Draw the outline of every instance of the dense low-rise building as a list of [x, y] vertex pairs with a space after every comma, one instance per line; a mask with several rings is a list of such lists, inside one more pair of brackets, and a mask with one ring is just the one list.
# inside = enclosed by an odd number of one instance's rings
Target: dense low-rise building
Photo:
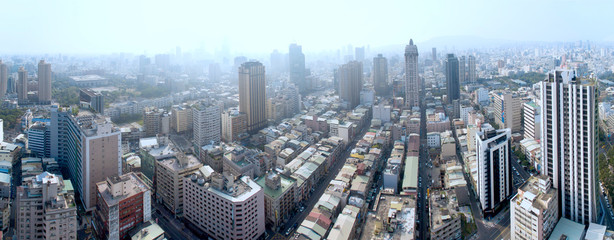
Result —
[[430, 235], [431, 239], [461, 239], [461, 222], [458, 209], [458, 203], [454, 189], [447, 190], [431, 191], [429, 198]]

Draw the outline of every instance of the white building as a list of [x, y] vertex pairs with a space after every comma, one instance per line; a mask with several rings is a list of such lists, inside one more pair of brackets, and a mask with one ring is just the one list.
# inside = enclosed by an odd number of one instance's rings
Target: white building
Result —
[[427, 146], [430, 148], [440, 148], [441, 146], [441, 136], [439, 132], [431, 132], [427, 133]]
[[539, 140], [541, 136], [541, 117], [540, 113], [541, 113], [539, 105], [533, 102], [523, 104], [524, 111], [524, 115], [523, 119], [524, 123], [524, 139], [532, 139]]
[[184, 187], [185, 185], [184, 197], [185, 219], [202, 231], [208, 234], [210, 237], [218, 239], [257, 239], [265, 232], [265, 214], [264, 191], [255, 181], [248, 177], [244, 177], [237, 179], [233, 176], [214, 172], [210, 167], [204, 166], [193, 174], [184, 178]]
[[541, 135], [542, 155], [544, 167], [543, 173], [552, 178], [553, 186], [558, 189], [561, 208], [561, 217], [583, 224], [587, 224], [596, 221], [597, 217], [596, 200], [595, 156], [596, 120], [595, 111], [596, 96], [595, 84], [583, 84], [575, 78], [575, 71], [557, 70], [549, 74], [548, 79], [541, 82], [541, 120], [542, 124]]
[[387, 105], [383, 105], [381, 102], [380, 104], [376, 105], [373, 106], [373, 119], [377, 119], [381, 120], [382, 123], [386, 123], [390, 122], [391, 114], [391, 106]]
[[472, 106], [461, 106], [459, 107], [460, 117], [463, 121], [465, 126], [467, 126], [469, 121], [469, 113], [474, 110]]
[[540, 175], [536, 177], [530, 177], [524, 185], [518, 189], [518, 193], [511, 200], [511, 208], [510, 213], [511, 235], [512, 239], [531, 239], [540, 240], [547, 239], [552, 232], [558, 221], [558, 194], [557, 190], [551, 187], [550, 179], [544, 175]]
[[476, 152], [478, 161], [478, 182], [477, 191], [482, 209], [484, 215], [494, 216], [505, 204], [512, 193], [512, 172], [510, 164], [510, 158], [512, 153], [511, 146], [511, 129], [496, 130], [489, 125], [485, 124], [480, 131], [476, 133]]
[[487, 89], [483, 88], [478, 88], [480, 89], [475, 90], [475, 96], [476, 104], [484, 104], [486, 105], [490, 103], [489, 91]]
[[198, 146], [202, 146], [217, 143], [219, 143], [221, 139], [221, 109], [220, 105], [210, 102], [202, 102], [193, 106], [192, 105], [193, 115], [193, 135], [194, 141]]

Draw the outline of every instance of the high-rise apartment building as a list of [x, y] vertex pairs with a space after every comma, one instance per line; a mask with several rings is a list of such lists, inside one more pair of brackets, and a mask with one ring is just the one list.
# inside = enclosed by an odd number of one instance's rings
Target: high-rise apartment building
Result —
[[460, 93], [459, 70], [459, 62], [458, 58], [456, 58], [454, 54], [448, 54], [446, 61], [446, 73], [447, 103], [451, 103], [455, 100], [460, 99]]
[[1, 101], [4, 97], [7, 91], [8, 83], [8, 69], [7, 65], [0, 60], [0, 99]]
[[265, 68], [260, 62], [254, 61], [250, 62], [247, 62], [241, 65], [239, 69], [239, 111], [245, 113], [247, 118], [247, 131], [250, 133], [256, 132], [267, 126], [266, 109], [265, 111], [266, 101], [266, 91]]
[[481, 126], [481, 131], [476, 132], [476, 148], [478, 171], [477, 192], [484, 216], [493, 216], [507, 204], [507, 200], [511, 195], [513, 191], [512, 182], [512, 169], [510, 162], [512, 152], [511, 145], [511, 129], [505, 129], [497, 130], [486, 124]]
[[173, 106], [171, 112], [171, 128], [177, 133], [181, 133], [192, 130], [193, 128], [193, 121], [192, 110], [183, 106]]
[[472, 55], [468, 56], [467, 69], [467, 78], [468, 82], [473, 83], [475, 83], [477, 80], [476, 64], [474, 55], [473, 57]]
[[52, 73], [51, 70], [51, 64], [47, 63], [42, 59], [38, 64], [38, 98], [39, 104], [50, 104], [52, 96], [51, 78]]
[[523, 109], [524, 117], [523, 115], [524, 127], [524, 139], [530, 139], [539, 140], [541, 136], [541, 113], [540, 106], [533, 102], [523, 103]]
[[59, 108], [56, 106], [51, 108], [51, 157], [56, 158], [61, 167], [67, 169], [71, 180], [75, 190], [79, 193], [80, 199], [87, 211], [93, 210], [96, 203], [96, 183], [103, 181], [109, 176], [120, 175], [122, 172], [122, 164], [121, 157], [122, 153], [121, 140], [121, 132], [109, 119], [81, 109], [77, 115], [73, 115], [70, 109]]
[[143, 122], [145, 129], [145, 137], [151, 137], [155, 136], [160, 133], [161, 129], [162, 121], [162, 117], [164, 113], [161, 109], [151, 108], [145, 108], [143, 114]]
[[377, 57], [373, 57], [373, 70], [372, 74], [373, 78], [373, 83], [375, 90], [377, 96], [386, 96], [389, 94], [388, 91], [389, 86], [388, 85], [388, 62], [386, 58], [382, 54], [378, 54]]
[[18, 95], [18, 99], [19, 103], [24, 103], [28, 101], [28, 74], [26, 70], [22, 67], [20, 67], [18, 71], [17, 91]]
[[500, 128], [510, 128], [513, 133], [521, 132], [522, 128], [521, 122], [522, 118], [523, 104], [522, 99], [510, 93], [500, 93], [494, 95], [494, 101], [495, 123], [499, 125]]
[[175, 157], [157, 161], [156, 162], [155, 174], [156, 186], [156, 199], [164, 205], [172, 213], [179, 217], [183, 216], [184, 203], [183, 199], [184, 195], [184, 183], [183, 178], [193, 173], [204, 165], [193, 155], [185, 155], [180, 153]]
[[415, 107], [419, 107], [420, 99], [420, 93], [422, 88], [418, 73], [418, 53], [417, 46], [413, 44], [413, 39], [410, 39], [409, 45], [406, 46], [405, 51], [405, 105], [410, 108]]
[[592, 83], [584, 83], [575, 77], [575, 72], [567, 70], [556, 70], [540, 83], [541, 99], [541, 145], [544, 168], [543, 173], [552, 179], [553, 186], [559, 191], [560, 211], [561, 216], [582, 224], [586, 224], [596, 221], [598, 213], [596, 196], [598, 187], [596, 176], [596, 155], [595, 151], [596, 127], [596, 86]]
[[147, 183], [134, 172], [131, 172], [121, 176], [110, 176], [104, 181], [97, 183], [97, 201], [94, 218], [94, 229], [97, 235], [101, 239], [125, 239], [130, 231], [140, 224], [151, 220], [151, 190]]
[[212, 82], [220, 82], [221, 78], [221, 69], [219, 63], [210, 63], [208, 72], [209, 80]]
[[59, 176], [44, 172], [28, 180], [18, 187], [15, 202], [15, 231], [16, 239], [77, 239], [77, 230], [78, 226], [77, 215], [77, 209], [73, 191], [68, 180], [64, 180]]
[[263, 189], [254, 181], [249, 177], [245, 176], [240, 178], [225, 173], [221, 174], [213, 171], [210, 167], [205, 166], [189, 176], [182, 179], [185, 189], [184, 193], [185, 219], [191, 223], [200, 230], [207, 234], [211, 237], [217, 239], [230, 239], [234, 240], [243, 239], [257, 239], [264, 234], [265, 228], [265, 218], [264, 195]]
[[193, 126], [193, 135], [195, 144], [200, 147], [206, 145], [219, 143], [221, 139], [221, 112], [223, 107], [217, 102], [213, 101], [202, 101], [192, 106]]
[[363, 67], [362, 62], [352, 61], [345, 64], [338, 68], [339, 88], [339, 96], [342, 100], [347, 102], [349, 106], [349, 109], [353, 109], [360, 104], [360, 91], [362, 90], [363, 80]]
[[436, 48], [432, 48], [432, 61], [435, 62], [437, 61], [437, 53]]
[[240, 112], [237, 108], [230, 108], [222, 114], [222, 140], [228, 143], [241, 140], [243, 138], [247, 135], [247, 119], [245, 114]]
[[302, 46], [295, 44], [291, 44], [289, 47], [289, 70], [290, 82], [294, 84], [299, 88], [299, 92], [304, 93], [307, 89], [306, 90], [305, 77], [306, 77], [305, 70], [305, 56], [302, 52]]
[[530, 177], [518, 190], [518, 193], [510, 200], [510, 213], [511, 239], [530, 240], [530, 239], [541, 240], [548, 239], [559, 219], [558, 194], [557, 190], [552, 187], [549, 177], [542, 175]]
[[365, 48], [364, 46], [362, 47], [356, 47], [355, 50], [355, 61], [363, 62], [365, 59]]
[[459, 59], [459, 82], [461, 83], [465, 83], [467, 82], [466, 69], [466, 58], [465, 56], [461, 56]]

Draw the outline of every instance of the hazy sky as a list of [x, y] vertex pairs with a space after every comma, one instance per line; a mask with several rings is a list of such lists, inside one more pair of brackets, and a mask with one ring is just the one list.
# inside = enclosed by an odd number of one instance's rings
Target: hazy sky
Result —
[[487, 1], [427, 1], [385, 1], [381, 0], [361, 1], [311, 0], [307, 1], [225, 0], [201, 1], [151, 1], [128, 0], [124, 1], [41, 1], [2, 1], [0, 15], [0, 53], [110, 53], [115, 52], [150, 53], [167, 52], [179, 45], [186, 52], [203, 45], [211, 54], [226, 41], [231, 52], [251, 52], [270, 53], [274, 48], [286, 53], [289, 43], [296, 42], [302, 45], [305, 51], [315, 51], [337, 49], [348, 44], [359, 46], [369, 44], [374, 47], [408, 42], [411, 37], [418, 43], [439, 37], [454, 36], [466, 36], [523, 41], [573, 41], [577, 40], [614, 41], [614, 19], [611, 15], [614, 8], [614, 1], [493, 0]]

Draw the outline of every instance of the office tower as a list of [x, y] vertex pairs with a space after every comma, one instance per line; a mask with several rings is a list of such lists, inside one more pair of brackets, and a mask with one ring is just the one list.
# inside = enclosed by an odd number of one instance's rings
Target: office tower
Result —
[[153, 137], [160, 133], [161, 133], [161, 129], [163, 112], [161, 109], [151, 108], [145, 108], [143, 112], [143, 122], [145, 129], [145, 137]]
[[348, 63], [343, 65], [338, 69], [339, 85], [339, 95], [340, 99], [347, 102], [349, 106], [349, 109], [353, 109], [360, 104], [360, 91], [362, 90], [363, 80], [363, 69], [362, 62], [352, 61]]
[[205, 166], [190, 176], [183, 178], [185, 189], [184, 193], [185, 211], [185, 219], [191, 223], [197, 228], [211, 237], [217, 239], [257, 239], [264, 234], [265, 228], [265, 217], [264, 196], [263, 189], [249, 177], [245, 176], [238, 179], [234, 176], [215, 172], [210, 167]]
[[193, 122], [192, 109], [181, 106], [176, 105], [172, 107], [171, 114], [171, 128], [177, 133], [182, 133], [186, 131], [189, 131], [193, 129]]
[[246, 114], [239, 112], [238, 108], [230, 108], [222, 114], [222, 140], [227, 143], [238, 141], [245, 137], [247, 132], [247, 121]]
[[521, 132], [522, 128], [521, 124], [522, 118], [522, 108], [523, 104], [522, 99], [509, 93], [499, 93], [495, 94], [493, 99], [495, 114], [495, 123], [501, 128], [510, 128], [513, 133]]
[[43, 60], [40, 60], [38, 67], [38, 98], [39, 104], [50, 104], [51, 102], [51, 74], [52, 74], [51, 69], [51, 65]]
[[436, 48], [432, 48], [432, 61], [435, 62], [437, 61], [437, 53]]
[[448, 103], [452, 103], [452, 101], [460, 99], [460, 94], [459, 71], [459, 62], [457, 58], [456, 58], [454, 54], [448, 54], [446, 61], [446, 75], [447, 99]]
[[480, 131], [476, 132], [476, 148], [478, 171], [477, 192], [484, 216], [493, 216], [505, 206], [513, 191], [512, 182], [512, 169], [510, 165], [510, 160], [512, 152], [511, 147], [511, 129], [505, 129], [497, 130], [486, 124], [481, 126]]
[[260, 62], [254, 61], [248, 62], [241, 65], [239, 69], [239, 110], [247, 115], [247, 130], [250, 134], [256, 132], [267, 126], [266, 112], [265, 108], [266, 104], [266, 92], [265, 68]]
[[289, 47], [289, 70], [290, 82], [299, 88], [299, 93], [303, 93], [307, 90], [305, 86], [305, 56], [302, 52], [302, 46], [295, 44], [291, 44]]
[[87, 109], [93, 110], [95, 112], [103, 115], [104, 113], [104, 97], [100, 92], [96, 92], [91, 89], [80, 89], [80, 95], [79, 93], [80, 100], [80, 104], [83, 108], [84, 105]]
[[121, 176], [109, 176], [105, 181], [97, 182], [97, 196], [98, 196], [94, 218], [95, 229], [97, 236], [101, 239], [125, 239], [128, 235], [129, 231], [136, 227], [140, 224], [151, 220], [151, 190], [147, 183], [134, 172], [130, 172]]
[[388, 62], [386, 58], [381, 55], [383, 54], [378, 54], [378, 56], [373, 58], [373, 74], [372, 72], [373, 79], [373, 83], [375, 90], [377, 96], [388, 96]]
[[193, 126], [193, 135], [195, 144], [200, 147], [206, 145], [219, 143], [221, 139], [221, 113], [222, 107], [219, 103], [212, 101], [203, 101], [192, 106]]
[[362, 47], [356, 47], [355, 50], [355, 61], [363, 62], [365, 59], [365, 48], [364, 46]]
[[74, 188], [80, 197], [79, 199], [84, 206], [86, 211], [93, 211], [96, 203], [96, 183], [103, 181], [109, 176], [118, 175], [122, 174], [122, 164], [121, 157], [122, 153], [121, 140], [121, 132], [109, 119], [92, 113], [85, 110], [80, 110], [78, 115], [73, 115], [70, 109], [59, 108], [56, 106], [52, 106], [51, 111], [51, 157], [56, 158], [61, 167], [67, 169]]
[[543, 174], [538, 176], [532, 176], [518, 189], [518, 193], [511, 199], [510, 210], [511, 239], [530, 239], [541, 240], [548, 239], [559, 219], [558, 194], [557, 190], [551, 186], [550, 179]]
[[145, 75], [150, 73], [151, 63], [151, 59], [147, 57], [144, 55], [140, 55], [139, 58], [139, 71], [141, 74], [145, 74]]
[[7, 65], [0, 60], [0, 101], [2, 100], [7, 92], [8, 82], [8, 69]]
[[461, 83], [465, 84], [466, 82], [466, 58], [465, 56], [461, 56], [459, 59], [459, 83]]
[[18, 80], [17, 84], [18, 94], [18, 99], [20, 103], [23, 102], [27, 102], [28, 98], [28, 74], [26, 70], [22, 67], [20, 67], [18, 71]]
[[46, 158], [50, 157], [51, 151], [51, 142], [50, 137], [51, 133], [51, 129], [48, 123], [42, 122], [36, 122], [28, 129], [27, 133], [28, 145], [28, 149], [36, 156], [40, 158]]
[[475, 83], [477, 80], [477, 75], [476, 68], [475, 57], [471, 55], [468, 57], [467, 72], [468, 70], [467, 76], [468, 82], [473, 83]]
[[539, 140], [541, 136], [541, 117], [540, 112], [541, 114], [540, 106], [533, 102], [525, 103], [523, 105], [524, 118], [523, 116], [524, 126], [524, 139], [530, 139]]
[[77, 239], [77, 229], [78, 225], [77, 216], [77, 210], [73, 190], [67, 186], [69, 180], [63, 180], [61, 176], [54, 175], [47, 172], [43, 172], [34, 178], [29, 179], [17, 188], [16, 198], [14, 203], [15, 207], [15, 229], [16, 239]]
[[211, 82], [220, 82], [221, 78], [221, 71], [219, 63], [210, 63], [209, 65], [209, 69], [208, 73], [209, 79]]
[[184, 203], [184, 183], [183, 179], [196, 171], [204, 165], [193, 155], [184, 155], [183, 153], [179, 153], [174, 157], [162, 160], [156, 161], [155, 173], [156, 185], [156, 199], [164, 205], [167, 209], [177, 217], [181, 217], [183, 215]]
[[420, 98], [421, 86], [419, 77], [418, 72], [418, 51], [417, 46], [413, 44], [413, 39], [410, 39], [410, 43], [406, 46], [405, 51], [405, 106], [409, 108], [415, 107], [419, 107], [420, 102]]
[[597, 201], [596, 196], [598, 187], [596, 176], [595, 148], [596, 130], [596, 86], [592, 83], [583, 83], [576, 79], [574, 71], [564, 70], [557, 70], [547, 76], [549, 77], [540, 83], [541, 99], [541, 143], [544, 168], [543, 173], [552, 179], [553, 185], [559, 192], [560, 216], [582, 224], [587, 224], [597, 220]]

